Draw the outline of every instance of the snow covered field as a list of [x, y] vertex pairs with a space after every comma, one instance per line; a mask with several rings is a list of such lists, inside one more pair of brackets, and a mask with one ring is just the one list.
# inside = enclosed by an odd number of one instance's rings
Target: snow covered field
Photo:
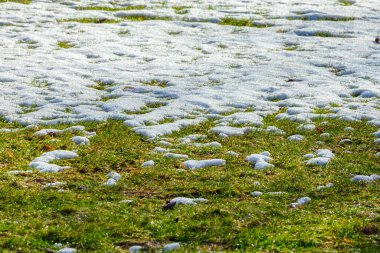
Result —
[[[278, 117], [302, 121], [317, 117], [338, 117], [347, 120], [365, 119], [380, 127], [379, 99], [380, 95], [380, 45], [374, 42], [380, 28], [380, 7], [377, 0], [339, 1], [294, 0], [286, 1], [209, 1], [46, 1], [32, 0], [30, 4], [0, 3], [0, 116], [26, 124], [42, 124], [69, 123], [87, 120], [121, 119], [141, 134], [152, 137], [201, 121], [206, 117], [221, 117], [221, 124], [239, 123], [260, 125], [263, 116], [276, 112], [280, 107], [292, 107]], [[252, 20], [251, 27], [222, 25], [228, 17], [237, 22], [241, 20]], [[93, 5], [111, 8], [100, 10], [80, 10]], [[320, 115], [321, 110], [328, 112]], [[154, 19], [137, 22], [142, 19]]]

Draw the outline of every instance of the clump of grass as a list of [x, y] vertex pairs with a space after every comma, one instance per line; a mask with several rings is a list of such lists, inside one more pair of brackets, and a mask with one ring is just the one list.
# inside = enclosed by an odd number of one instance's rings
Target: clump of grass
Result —
[[33, 1], [31, 0], [0, 0], [0, 3], [11, 2], [22, 4], [29, 4]]
[[30, 105], [22, 105], [20, 106], [21, 110], [20, 114], [21, 112], [21, 114], [25, 114], [33, 112], [38, 110], [38, 105], [34, 104]]
[[118, 33], [119, 36], [125, 36], [130, 34], [130, 31], [127, 29], [123, 29], [125, 30], [120, 30]]
[[344, 6], [350, 6], [354, 4], [355, 2], [351, 0], [352, 1], [348, 0], [338, 0], [338, 4], [339, 3]]
[[66, 41], [58, 41], [57, 44], [58, 47], [64, 49], [66, 49], [74, 47], [74, 44], [70, 43], [72, 42]]
[[283, 48], [285, 51], [294, 51], [299, 49], [299, 45], [297, 44], [286, 43]]
[[99, 80], [95, 80], [96, 86], [90, 86], [93, 88], [99, 90], [104, 90], [109, 87], [113, 86], [116, 84], [113, 82], [111, 82]]
[[82, 18], [78, 18], [64, 19], [60, 19], [56, 21], [60, 23], [63, 22], [69, 22], [86, 23], [102, 24], [104, 23], [106, 24], [119, 23], [122, 21], [118, 19], [94, 18], [88, 18], [84, 17]]
[[221, 25], [240, 26], [252, 27], [259, 28], [265, 28], [273, 26], [273, 24], [262, 23], [254, 22], [253, 20], [249, 19], [238, 19], [230, 17], [223, 17], [219, 23]]
[[74, 9], [82, 11], [87, 10], [106, 11], [112, 12], [119, 11], [138, 10], [142, 10], [146, 8], [146, 6], [144, 5], [128, 5], [130, 6], [120, 7], [113, 7], [97, 6], [93, 6], [77, 7]]
[[173, 6], [172, 8], [176, 14], [183, 15], [188, 13], [190, 11], [187, 9], [191, 7], [186, 6]]
[[39, 88], [45, 88], [49, 86], [51, 84], [46, 80], [42, 80], [35, 78], [34, 78], [31, 83], [31, 86]]
[[147, 81], [141, 81], [142, 84], [150, 86], [155, 86], [159, 87], [164, 88], [168, 85], [169, 82], [165, 80], [151, 79], [153, 80]]

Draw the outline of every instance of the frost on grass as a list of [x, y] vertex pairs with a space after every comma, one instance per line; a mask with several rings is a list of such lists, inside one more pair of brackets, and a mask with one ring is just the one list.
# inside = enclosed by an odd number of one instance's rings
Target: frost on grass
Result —
[[193, 170], [198, 169], [214, 166], [223, 166], [226, 164], [225, 160], [221, 159], [211, 159], [207, 160], [190, 160], [186, 161], [182, 164], [184, 168]]

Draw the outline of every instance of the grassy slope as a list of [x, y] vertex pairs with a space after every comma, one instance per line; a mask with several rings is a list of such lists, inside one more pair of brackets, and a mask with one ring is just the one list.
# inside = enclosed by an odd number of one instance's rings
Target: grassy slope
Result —
[[[379, 183], [367, 184], [352, 184], [349, 179], [352, 175], [379, 173], [379, 158], [375, 157], [376, 150], [371, 133], [377, 129], [360, 122], [353, 123], [329, 120], [326, 126], [316, 122], [323, 130], [332, 134], [322, 146], [315, 143], [321, 138], [317, 132], [303, 132], [307, 139], [300, 143], [288, 142], [284, 136], [258, 132], [253, 132], [243, 137], [219, 138], [211, 133], [206, 141], [220, 141], [224, 146], [220, 149], [179, 146], [179, 153], [185, 153], [196, 159], [211, 158], [223, 158], [227, 160], [227, 166], [180, 172], [180, 161], [163, 159], [161, 154], [149, 154], [156, 144], [143, 140], [117, 121], [102, 123], [84, 123], [88, 130], [96, 131], [98, 135], [92, 138], [90, 146], [77, 148], [69, 141], [73, 134], [41, 138], [33, 137], [34, 130], [27, 130], [16, 133], [0, 133], [0, 247], [2, 252], [40, 252], [53, 248], [53, 243], [60, 243], [77, 248], [82, 252], [125, 252], [130, 245], [140, 244], [159, 249], [162, 245], [172, 241], [182, 242], [182, 251], [204, 250], [258, 252], [345, 252], [357, 250], [361, 252], [376, 252], [380, 249], [379, 232], [380, 216]], [[52, 147], [56, 149], [79, 150], [80, 158], [58, 163], [72, 166], [72, 168], [55, 174], [33, 174], [12, 176], [5, 174], [7, 170], [26, 169], [30, 161]], [[326, 147], [334, 151], [337, 155], [326, 168], [306, 166], [302, 159], [303, 155], [313, 150]], [[247, 154], [270, 150], [274, 159], [275, 168], [262, 171], [253, 170], [244, 159]], [[176, 196], [197, 197], [207, 198], [208, 202], [192, 206], [178, 206], [173, 210], [161, 210], [166, 201]], [[195, 133], [206, 133], [213, 123], [207, 122], [203, 125], [187, 128], [168, 137], [174, 139]], [[297, 124], [285, 121], [277, 122], [270, 116], [265, 119], [267, 125], [275, 125], [291, 134], [301, 132], [296, 130]], [[107, 180], [105, 176], [111, 169], [118, 172], [123, 176], [116, 187], [101, 186]], [[309, 204], [295, 209], [287, 208], [288, 204], [303, 196], [309, 196], [312, 200]], [[254, 199], [249, 193], [255, 190], [264, 191], [284, 191], [289, 194], [279, 196], [263, 195]], [[66, 181], [65, 192], [42, 188], [47, 182]], [[156, 162], [155, 168], [141, 168], [140, 163], [153, 158]], [[331, 182], [335, 184], [333, 188], [317, 191], [316, 186]], [[344, 138], [350, 138], [354, 144], [338, 145], [339, 141]], [[239, 152], [240, 156], [236, 158], [224, 154], [229, 150]], [[355, 132], [343, 132], [345, 126], [355, 127]], [[124, 199], [134, 199], [132, 204], [118, 203]], [[11, 127], [5, 123], [0, 123], [0, 127]], [[261, 186], [254, 186], [255, 181], [261, 182]]]

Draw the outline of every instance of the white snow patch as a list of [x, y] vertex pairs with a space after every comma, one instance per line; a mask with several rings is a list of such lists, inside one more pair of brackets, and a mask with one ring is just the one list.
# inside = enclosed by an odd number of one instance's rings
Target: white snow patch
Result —
[[29, 164], [29, 168], [36, 169], [40, 171], [41, 172], [57, 172], [70, 167], [67, 166], [60, 166], [53, 164], [49, 163], [58, 160], [70, 159], [77, 158], [78, 156], [75, 152], [62, 150], [54, 150], [56, 151], [51, 151], [43, 154], [35, 159]]
[[296, 134], [296, 135], [289, 136], [287, 139], [291, 141], [297, 141], [295, 142], [302, 141], [304, 138], [304, 136]]
[[76, 137], [72, 137], [71, 140], [77, 145], [89, 145], [90, 143], [89, 139], [85, 137], [79, 136], [74, 136]]
[[166, 244], [163, 249], [163, 250], [161, 251], [166, 252], [177, 250], [180, 248], [180, 244], [178, 243], [169, 243], [171, 244]]
[[176, 159], [188, 159], [188, 155], [182, 154], [171, 153], [169, 152], [170, 153], [166, 153], [162, 156], [165, 158]]
[[376, 174], [373, 174], [369, 176], [363, 175], [357, 175], [352, 178], [351, 179], [352, 182], [371, 182], [375, 180], [380, 180], [380, 176]]
[[140, 166], [145, 167], [150, 167], [155, 165], [155, 162], [152, 160], [150, 160], [145, 162]]
[[207, 167], [216, 166], [224, 166], [226, 162], [222, 159], [210, 159], [208, 160], [189, 160], [184, 162], [183, 165], [185, 168], [194, 170], [195, 169], [199, 169]]

